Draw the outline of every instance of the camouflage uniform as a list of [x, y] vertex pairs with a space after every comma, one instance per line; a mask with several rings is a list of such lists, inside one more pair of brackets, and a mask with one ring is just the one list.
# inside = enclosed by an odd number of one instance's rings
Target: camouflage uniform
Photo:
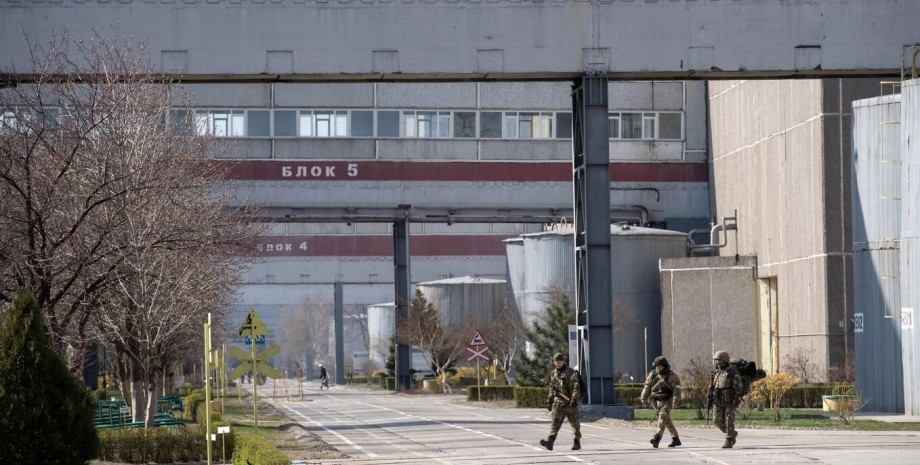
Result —
[[728, 354], [724, 352], [719, 352], [715, 355], [724, 354], [724, 359], [715, 356], [713, 360], [721, 360], [713, 372], [711, 386], [713, 393], [713, 401], [715, 408], [715, 424], [725, 435], [726, 441], [722, 448], [730, 448], [734, 445], [737, 434], [734, 426], [735, 418], [735, 409], [740, 401], [740, 395], [743, 391], [743, 383], [740, 373], [734, 365], [728, 364]]
[[570, 401], [567, 401], [560, 396], [553, 396], [547, 400], [552, 403], [551, 409], [552, 415], [552, 423], [550, 431], [550, 436], [555, 437], [566, 417], [572, 426], [575, 440], [580, 440], [581, 436], [578, 403], [580, 399], [579, 381], [576, 371], [567, 365], [563, 365], [561, 369], [553, 369], [550, 378], [549, 382], [554, 386], [563, 394], [569, 397]]
[[[581, 436], [578, 404], [581, 399], [578, 373], [573, 369], [565, 364], [565, 356], [558, 352], [554, 357], [555, 368], [551, 372], [547, 383], [562, 395], [558, 395], [551, 390], [546, 404], [552, 413], [552, 422], [549, 437], [540, 440], [540, 444], [548, 450], [553, 450], [553, 445], [563, 421], [567, 418], [572, 426], [574, 439], [572, 450], [581, 450], [580, 440]], [[569, 400], [563, 399], [564, 394]]]
[[[640, 396], [640, 400], [643, 404], [650, 400], [651, 406], [658, 411], [658, 429], [653, 439], [652, 443], [656, 448], [666, 428], [673, 438], [677, 439], [679, 435], [670, 416], [670, 412], [672, 408], [672, 403], [680, 399], [680, 380], [677, 374], [671, 370], [664, 357], [655, 358], [656, 364], [664, 362], [662, 371], [653, 370], [648, 373], [643, 390]], [[679, 440], [672, 442], [671, 448], [679, 444]]]

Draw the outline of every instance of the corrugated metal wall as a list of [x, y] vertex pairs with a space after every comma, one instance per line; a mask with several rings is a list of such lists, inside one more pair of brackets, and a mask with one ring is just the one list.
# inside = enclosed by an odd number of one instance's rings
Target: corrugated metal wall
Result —
[[920, 330], [916, 322], [916, 313], [920, 308], [920, 79], [902, 82], [901, 119], [902, 189], [901, 237], [900, 260], [902, 277], [901, 282], [901, 297], [902, 365], [904, 369], [904, 386], [905, 412], [912, 415], [920, 415]]
[[573, 299], [575, 277], [573, 229], [527, 234], [521, 236], [524, 240], [524, 285], [522, 299], [522, 320], [528, 325], [532, 324], [547, 306], [547, 302], [552, 293], [558, 290], [566, 293]]
[[508, 288], [509, 296], [513, 301], [514, 308], [522, 315], [522, 304], [521, 299], [523, 295], [525, 270], [524, 263], [524, 250], [523, 239], [519, 238], [505, 240], [508, 271]]
[[419, 283], [417, 287], [440, 313], [443, 322], [449, 325], [458, 325], [468, 320], [477, 325], [482, 326], [489, 323], [505, 301], [507, 282], [503, 280], [488, 279], [470, 276], [456, 278]]
[[396, 308], [393, 302], [373, 305], [367, 307], [370, 358], [376, 362], [380, 367], [384, 366], [387, 357], [389, 353], [389, 344], [395, 332], [395, 316]]
[[852, 221], [853, 244], [856, 381], [857, 390], [868, 399], [865, 411], [890, 412], [904, 412], [904, 403], [901, 360], [900, 295], [899, 283], [901, 276], [899, 262], [899, 248], [901, 196], [900, 111], [901, 95], [890, 95], [853, 102], [852, 199], [853, 210]]

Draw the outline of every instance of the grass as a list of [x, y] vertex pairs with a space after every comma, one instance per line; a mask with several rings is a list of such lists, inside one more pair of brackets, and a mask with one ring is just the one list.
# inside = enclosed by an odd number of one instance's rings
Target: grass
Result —
[[[835, 417], [833, 413], [823, 411], [819, 409], [782, 409], [782, 419], [778, 422], [774, 422], [772, 417], [773, 413], [769, 410], [760, 411], [753, 410], [748, 419], [742, 419], [736, 414], [735, 426], [742, 427], [781, 428], [826, 429], [860, 431], [920, 431], [920, 422], [889, 422], [874, 420], [854, 419], [851, 425], [845, 425]], [[696, 410], [692, 409], [678, 409], [671, 412], [672, 418], [678, 426], [704, 426], [713, 422], [703, 419], [697, 419]], [[654, 417], [654, 409], [635, 409], [635, 423], [647, 423]], [[827, 415], [827, 419], [793, 419], [792, 415]]]

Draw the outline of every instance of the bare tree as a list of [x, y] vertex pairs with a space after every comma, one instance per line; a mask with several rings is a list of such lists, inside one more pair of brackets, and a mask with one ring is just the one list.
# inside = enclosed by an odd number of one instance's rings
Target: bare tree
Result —
[[428, 301], [420, 290], [416, 288], [416, 294], [409, 309], [408, 316], [397, 324], [397, 339], [402, 343], [419, 347], [425, 359], [435, 370], [441, 381], [442, 388], [446, 394], [452, 392], [452, 388], [447, 382], [447, 369], [453, 365], [465, 351], [469, 336], [472, 332], [473, 325], [466, 322], [455, 325], [449, 325], [444, 323], [438, 310]]
[[496, 312], [487, 334], [487, 341], [496, 361], [505, 373], [506, 381], [511, 384], [510, 375], [514, 359], [523, 349], [526, 342], [524, 325], [519, 314], [505, 302]]
[[818, 368], [817, 364], [812, 361], [815, 355], [815, 350], [802, 347], [797, 347], [784, 357], [783, 364], [786, 372], [800, 379], [802, 383], [809, 383], [816, 373]]
[[73, 42], [66, 36], [32, 47], [33, 81], [0, 92], [0, 195], [3, 199], [0, 215], [0, 299], [9, 299], [9, 290], [25, 282], [35, 289], [57, 350], [65, 354], [70, 347], [77, 354], [73, 368], [79, 368], [85, 345], [94, 339], [113, 349], [137, 419], [151, 420], [157, 383], [171, 363], [200, 341], [204, 313], [212, 311], [218, 319], [227, 306], [231, 287], [237, 280], [251, 241], [259, 229], [223, 212], [233, 192], [221, 185], [228, 167], [204, 162], [209, 138], [197, 136], [187, 106], [184, 118], [169, 118], [174, 103], [185, 100], [172, 81], [157, 74], [142, 43], [96, 36], [89, 42]]
[[297, 365], [305, 368], [305, 357], [328, 365], [328, 360], [330, 353], [330, 337], [333, 326], [333, 303], [326, 297], [314, 294], [308, 294], [303, 296], [294, 310], [285, 315], [281, 335], [283, 342], [282, 356], [292, 361], [296, 361]]

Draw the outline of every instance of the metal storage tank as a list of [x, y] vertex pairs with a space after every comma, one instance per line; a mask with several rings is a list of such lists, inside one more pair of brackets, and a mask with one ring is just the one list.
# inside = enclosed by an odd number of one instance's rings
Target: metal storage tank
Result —
[[395, 325], [396, 307], [394, 302], [371, 305], [367, 307], [367, 322], [369, 341], [370, 346], [369, 351], [370, 359], [377, 363], [379, 367], [383, 367], [387, 358], [391, 341], [395, 333]]
[[573, 228], [566, 228], [542, 232], [523, 234], [524, 266], [523, 287], [521, 294], [521, 316], [524, 323], [529, 326], [540, 316], [547, 305], [547, 300], [554, 291], [562, 291], [574, 300], [574, 288], [575, 274]]
[[[613, 295], [612, 310], [614, 317], [614, 368], [622, 381], [642, 381], [652, 359], [661, 353], [661, 301], [659, 270], [659, 259], [686, 256], [687, 233], [617, 224], [611, 226], [612, 290]], [[572, 229], [564, 229], [524, 235], [526, 273], [525, 294], [529, 297], [548, 295], [548, 289], [559, 288], [573, 296], [575, 274]], [[540, 315], [546, 304], [534, 297], [526, 301], [531, 315]]]
[[510, 297], [515, 309], [521, 313], [521, 300], [523, 296], [525, 270], [524, 263], [524, 250], [523, 239], [519, 238], [505, 239], [508, 274], [509, 279], [508, 284]]
[[458, 325], [468, 319], [477, 325], [484, 325], [491, 321], [498, 310], [505, 304], [507, 287], [507, 282], [503, 280], [484, 278], [477, 276], [463, 276], [465, 277], [451, 278], [420, 283], [416, 286], [440, 313], [442, 321], [449, 325]]
[[852, 199], [853, 208], [852, 221], [854, 284], [855, 359], [857, 391], [868, 399], [865, 411], [904, 412], [904, 396], [901, 360], [900, 295], [899, 249], [901, 196], [900, 121], [901, 95], [887, 95], [853, 102]]
[[916, 322], [916, 315], [920, 307], [920, 80], [915, 79], [902, 82], [901, 109], [902, 201], [901, 221], [900, 265], [901, 277], [900, 283], [901, 297], [902, 361], [904, 381], [904, 401], [905, 413], [911, 415], [920, 415], [920, 330]]

